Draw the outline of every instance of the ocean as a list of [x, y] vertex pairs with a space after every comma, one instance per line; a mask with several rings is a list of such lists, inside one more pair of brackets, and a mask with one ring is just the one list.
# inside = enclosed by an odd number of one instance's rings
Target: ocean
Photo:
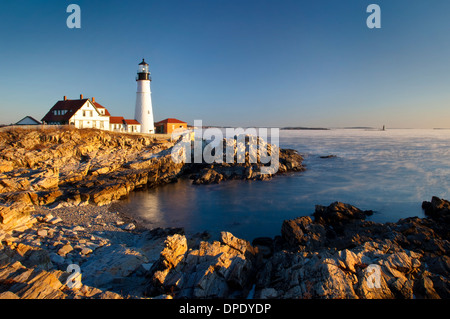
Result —
[[[367, 219], [377, 222], [395, 222], [402, 218], [417, 216], [425, 217], [420, 204], [425, 200], [430, 201], [433, 195], [450, 200], [450, 130], [410, 129], [367, 130], [363, 129], [332, 129], [328, 130], [280, 130], [280, 147], [294, 149], [304, 156], [306, 171], [279, 175], [268, 181], [227, 181], [213, 185], [192, 185], [190, 179], [180, 179], [177, 183], [165, 185], [154, 189], [133, 192], [125, 199], [111, 206], [112, 210], [125, 212], [147, 227], [183, 227], [188, 234], [207, 231], [215, 237], [222, 231], [228, 231], [240, 238], [251, 240], [257, 237], [273, 237], [280, 234], [283, 220], [312, 215], [315, 205], [328, 205], [336, 201], [348, 203], [364, 210], [373, 210], [374, 214]], [[329, 158], [320, 158], [329, 155], [336, 155]]]

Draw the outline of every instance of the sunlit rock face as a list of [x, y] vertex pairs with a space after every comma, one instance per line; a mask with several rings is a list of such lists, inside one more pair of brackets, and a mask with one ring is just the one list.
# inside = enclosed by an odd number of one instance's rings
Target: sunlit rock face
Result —
[[[54, 203], [61, 205], [82, 205], [87, 204], [106, 205], [125, 196], [135, 189], [146, 187], [153, 187], [175, 181], [182, 175], [188, 174], [192, 176], [195, 184], [217, 183], [227, 179], [254, 179], [265, 180], [280, 172], [303, 170], [302, 157], [293, 150], [279, 150], [259, 138], [258, 142], [270, 151], [275, 151], [281, 155], [276, 157], [278, 170], [270, 174], [263, 174], [260, 169], [266, 166], [259, 162], [253, 163], [249, 161], [248, 151], [243, 153], [247, 159], [244, 163], [234, 162], [230, 164], [214, 163], [213, 165], [197, 164], [187, 160], [186, 154], [174, 147], [176, 141], [158, 141], [149, 136], [116, 133], [101, 130], [48, 128], [44, 130], [34, 130], [12, 129], [8, 131], [0, 132], [0, 199], [5, 203], [17, 201], [27, 202], [33, 205], [49, 205]], [[178, 153], [179, 161], [173, 161], [174, 153]]]

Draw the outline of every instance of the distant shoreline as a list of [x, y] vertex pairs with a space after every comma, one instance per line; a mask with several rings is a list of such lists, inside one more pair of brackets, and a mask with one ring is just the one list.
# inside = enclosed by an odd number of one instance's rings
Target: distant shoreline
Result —
[[330, 128], [323, 128], [317, 127], [319, 128], [313, 127], [284, 127], [279, 129], [284, 130], [330, 130]]

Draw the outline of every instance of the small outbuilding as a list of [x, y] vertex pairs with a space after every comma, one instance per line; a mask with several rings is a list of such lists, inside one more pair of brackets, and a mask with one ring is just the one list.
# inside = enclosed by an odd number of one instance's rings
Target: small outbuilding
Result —
[[127, 132], [131, 132], [132, 133], [137, 132], [141, 132], [141, 125], [137, 120], [133, 119], [124, 119], [125, 127]]
[[124, 117], [118, 116], [110, 116], [109, 120], [110, 126], [109, 130], [111, 131], [124, 132], [126, 131], [124, 120]]
[[165, 134], [171, 134], [175, 132], [183, 131], [187, 129], [187, 123], [177, 119], [173, 118], [168, 118], [166, 119], [155, 123], [155, 131], [156, 133]]
[[42, 123], [30, 116], [27, 116], [25, 117], [13, 125], [41, 125]]

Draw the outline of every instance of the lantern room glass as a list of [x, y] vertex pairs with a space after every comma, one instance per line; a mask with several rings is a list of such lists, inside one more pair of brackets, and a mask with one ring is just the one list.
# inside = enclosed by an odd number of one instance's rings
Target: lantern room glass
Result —
[[141, 64], [143, 65], [139, 65], [138, 68], [138, 73], [149, 73], [149, 66], [145, 64]]

